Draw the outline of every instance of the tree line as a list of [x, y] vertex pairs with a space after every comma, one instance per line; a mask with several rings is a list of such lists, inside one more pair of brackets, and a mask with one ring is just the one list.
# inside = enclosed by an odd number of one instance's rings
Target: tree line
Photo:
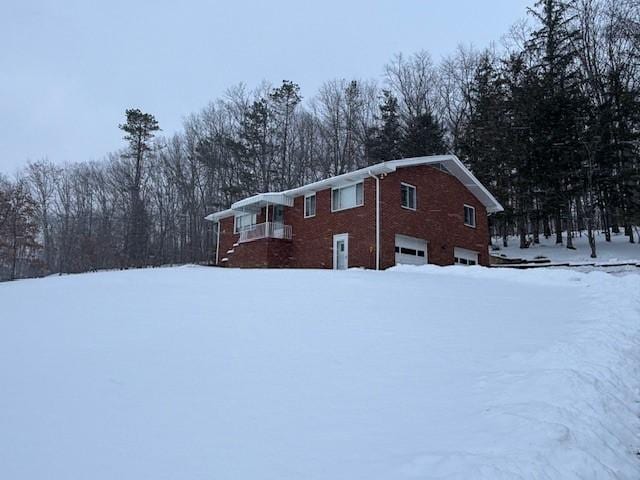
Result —
[[47, 274], [208, 261], [214, 249], [215, 234], [204, 216], [253, 193], [286, 189], [389, 159], [454, 152], [494, 194], [506, 209], [490, 219], [495, 249], [507, 244], [511, 235], [518, 235], [521, 249], [550, 236], [572, 248], [572, 233], [586, 230], [596, 256], [595, 231], [603, 231], [607, 242], [618, 231], [637, 241], [633, 226], [640, 224], [640, 91], [640, 4], [635, 0], [539, 0], [532, 5], [525, 18], [508, 32], [501, 45], [482, 49], [462, 46], [436, 63], [427, 51], [395, 56], [383, 67], [382, 80], [338, 79], [325, 82], [313, 97], [303, 100], [299, 84], [286, 80], [275, 86], [265, 82], [253, 90], [239, 84], [184, 121], [182, 131], [164, 137], [154, 116], [136, 109], [127, 110], [120, 128], [124, 143], [122, 151], [110, 153], [101, 161], [56, 165], [45, 159], [31, 163], [14, 179], [0, 177], [0, 278], [8, 279]]

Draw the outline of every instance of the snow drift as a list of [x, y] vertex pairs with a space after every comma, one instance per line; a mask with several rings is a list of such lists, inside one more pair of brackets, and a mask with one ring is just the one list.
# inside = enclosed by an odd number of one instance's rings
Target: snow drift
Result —
[[617, 276], [556, 270], [511, 271], [476, 268], [399, 267], [390, 271], [267, 271], [184, 267], [76, 275], [0, 284], [0, 477], [15, 479], [55, 478], [62, 479], [365, 479], [638, 478], [640, 351], [640, 275]]

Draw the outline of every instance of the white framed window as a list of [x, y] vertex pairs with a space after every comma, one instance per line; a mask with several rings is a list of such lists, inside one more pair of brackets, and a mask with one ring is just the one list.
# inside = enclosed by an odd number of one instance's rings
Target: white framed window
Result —
[[257, 221], [257, 214], [253, 213], [248, 213], [244, 214], [237, 214], [234, 218], [234, 232], [236, 234], [249, 229], [255, 225]]
[[305, 195], [304, 200], [304, 218], [308, 218], [316, 216], [316, 193]]
[[412, 210], [416, 210], [416, 187], [412, 185], [405, 183], [401, 183], [401, 207]]
[[364, 205], [363, 185], [363, 181], [355, 184], [343, 187], [333, 188], [332, 191], [332, 212]]
[[469, 205], [464, 204], [464, 224], [467, 226], [475, 228], [476, 226], [476, 212], [474, 207]]

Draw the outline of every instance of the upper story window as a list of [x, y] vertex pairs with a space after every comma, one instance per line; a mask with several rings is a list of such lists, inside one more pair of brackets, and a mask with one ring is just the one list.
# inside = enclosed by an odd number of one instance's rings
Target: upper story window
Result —
[[401, 183], [401, 207], [409, 209], [416, 210], [416, 187], [405, 183]]
[[359, 183], [347, 186], [332, 189], [332, 212], [364, 205], [363, 182], [359, 182]]
[[475, 208], [469, 205], [464, 204], [464, 225], [476, 228], [476, 215]]
[[245, 213], [247, 214], [237, 214], [234, 218], [234, 233], [239, 233], [249, 229], [255, 225], [257, 221], [257, 214]]
[[305, 195], [304, 200], [304, 218], [314, 217], [316, 214], [316, 193]]

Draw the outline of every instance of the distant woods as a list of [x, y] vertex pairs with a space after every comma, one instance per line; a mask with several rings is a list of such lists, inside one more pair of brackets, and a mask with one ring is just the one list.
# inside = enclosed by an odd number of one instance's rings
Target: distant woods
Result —
[[207, 261], [214, 250], [215, 235], [205, 215], [253, 193], [290, 188], [378, 162], [403, 157], [448, 153], [457, 154], [505, 207], [504, 213], [490, 217], [495, 249], [516, 234], [523, 249], [549, 235], [572, 248], [572, 236], [560, 233], [584, 231], [593, 241], [593, 251], [598, 254], [593, 231], [603, 231], [607, 240], [617, 231], [638, 242], [633, 226], [640, 224], [640, 5], [634, 0], [538, 0], [504, 38], [502, 45], [481, 50], [465, 46], [435, 63], [427, 51], [395, 56], [384, 67], [380, 81], [338, 79], [325, 82], [313, 96], [304, 100], [299, 85], [287, 80], [276, 86], [265, 83], [252, 91], [242, 84], [229, 89], [224, 96], [187, 118], [181, 132], [167, 137], [159, 136], [160, 126], [153, 115], [134, 109], [125, 111], [122, 151], [111, 153], [101, 162], [80, 162], [57, 166], [46, 160], [32, 162], [14, 179], [0, 178], [0, 278], [14, 278], [54, 273]]

